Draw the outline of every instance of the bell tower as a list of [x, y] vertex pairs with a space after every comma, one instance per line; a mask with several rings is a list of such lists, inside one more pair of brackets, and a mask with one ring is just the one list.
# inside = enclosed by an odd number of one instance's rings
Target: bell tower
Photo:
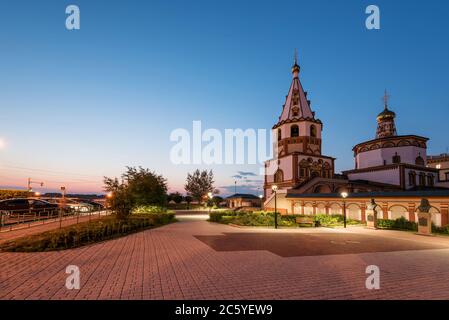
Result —
[[291, 70], [292, 74], [291, 84], [279, 117], [277, 122], [272, 128], [272, 132], [274, 148], [274, 158], [265, 162], [265, 180], [264, 187], [265, 197], [271, 196], [272, 192], [272, 187], [279, 188], [279, 191], [294, 188], [302, 183], [312, 179], [321, 179], [325, 181], [334, 177], [334, 162], [335, 158], [322, 155], [322, 133], [323, 125], [321, 121], [315, 117], [315, 113], [311, 108], [311, 103], [306, 92], [304, 90], [300, 80], [300, 73], [301, 69], [295, 52], [294, 63]]
[[292, 80], [289, 91], [284, 104], [282, 112], [277, 123], [273, 126], [272, 130], [278, 157], [284, 156], [296, 152], [313, 155], [321, 155], [321, 141], [322, 123], [319, 119], [315, 119], [315, 114], [311, 109], [311, 102], [307, 97], [307, 92], [304, 91], [299, 77], [300, 71], [300, 67], [298, 64], [297, 55], [295, 51], [294, 65], [292, 67]]

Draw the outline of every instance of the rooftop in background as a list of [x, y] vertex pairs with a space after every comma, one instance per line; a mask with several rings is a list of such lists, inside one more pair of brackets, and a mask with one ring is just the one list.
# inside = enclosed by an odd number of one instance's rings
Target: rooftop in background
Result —
[[247, 199], [258, 199], [260, 198], [252, 194], [235, 194], [226, 198], [227, 199], [234, 199], [238, 198]]
[[449, 154], [447, 153], [443, 153], [439, 155], [427, 156], [427, 160], [445, 160], [449, 161]]

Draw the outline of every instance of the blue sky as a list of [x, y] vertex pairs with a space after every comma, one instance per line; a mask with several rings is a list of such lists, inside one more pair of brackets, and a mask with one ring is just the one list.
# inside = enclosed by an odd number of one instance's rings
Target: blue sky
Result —
[[[431, 138], [428, 152], [432, 154], [444, 153], [449, 145], [449, 40], [449, 2], [442, 1], [217, 1], [5, 1], [0, 2], [0, 120], [0, 138], [6, 145], [0, 149], [0, 185], [25, 187], [27, 177], [47, 182], [43, 191], [54, 189], [63, 184], [73, 191], [98, 192], [101, 188], [101, 175], [118, 176], [126, 165], [140, 165], [150, 168], [167, 177], [171, 190], [181, 190], [187, 173], [198, 166], [170, 164], [169, 153], [174, 143], [169, 140], [170, 132], [177, 128], [191, 129], [193, 120], [201, 120], [204, 128], [261, 128], [270, 129], [277, 120], [291, 81], [290, 70], [294, 48], [298, 49], [302, 83], [312, 102], [312, 108], [324, 123], [323, 152], [337, 158], [337, 171], [353, 168], [352, 145], [375, 137], [375, 117], [382, 109], [381, 98], [386, 87], [391, 95], [391, 107], [397, 114], [397, 127], [400, 134], [417, 134]], [[215, 171], [217, 187], [232, 191], [237, 171], [258, 173], [258, 166], [221, 165], [208, 167]], [[81, 12], [81, 30], [69, 31], [65, 28], [65, 7], [70, 4], [79, 5]], [[381, 12], [381, 30], [367, 30], [365, 8], [370, 4], [379, 5]], [[260, 177], [249, 175], [239, 183], [241, 192], [246, 191], [243, 185], [255, 185]]]

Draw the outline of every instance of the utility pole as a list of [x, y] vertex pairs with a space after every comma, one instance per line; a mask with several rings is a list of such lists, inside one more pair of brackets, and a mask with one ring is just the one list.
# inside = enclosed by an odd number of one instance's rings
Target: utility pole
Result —
[[[31, 197], [32, 188], [32, 184], [38, 184], [42, 187], [44, 186], [44, 182], [40, 182], [32, 181], [32, 179], [30, 178], [28, 178], [27, 189], [28, 193], [26, 198]], [[29, 203], [28, 208], [28, 213], [31, 217], [32, 208], [31, 207], [31, 203]]]
[[33, 191], [32, 188], [32, 184], [39, 184], [41, 188], [42, 187], [44, 186], [44, 182], [33, 181], [30, 177], [29, 179], [28, 177], [27, 190], [29, 194]]

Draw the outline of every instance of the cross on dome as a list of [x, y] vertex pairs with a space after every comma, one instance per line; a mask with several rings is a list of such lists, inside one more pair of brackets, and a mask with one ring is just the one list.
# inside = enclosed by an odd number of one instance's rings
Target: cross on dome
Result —
[[384, 97], [383, 95], [384, 108], [387, 109], [388, 109], [388, 101], [390, 97], [390, 95], [388, 95], [387, 91], [385, 88]]
[[377, 116], [377, 120], [378, 124], [376, 132], [376, 138], [381, 138], [393, 136], [396, 136], [397, 134], [394, 118], [395, 119], [396, 113], [388, 109], [388, 102], [390, 97], [387, 92], [387, 90], [385, 90], [383, 98], [384, 110]]

